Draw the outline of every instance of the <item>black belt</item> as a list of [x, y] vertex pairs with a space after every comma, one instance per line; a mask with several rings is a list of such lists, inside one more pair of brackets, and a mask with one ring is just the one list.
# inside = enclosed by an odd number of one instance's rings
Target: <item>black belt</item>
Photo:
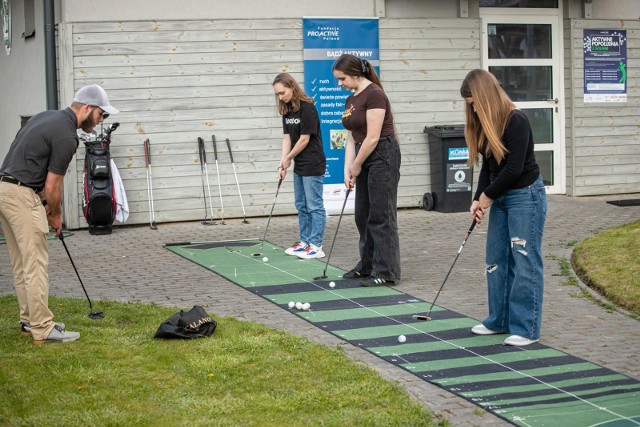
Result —
[[[395, 136], [396, 135], [391, 135], [387, 136], [379, 138], [378, 143], [380, 143], [391, 142]], [[360, 143], [356, 143], [356, 145], [361, 145], [362, 143], [361, 141]]]
[[6, 182], [8, 183], [26, 187], [31, 189], [37, 193], [41, 191], [39, 188], [27, 185], [14, 178], [10, 176], [0, 176], [0, 182]]

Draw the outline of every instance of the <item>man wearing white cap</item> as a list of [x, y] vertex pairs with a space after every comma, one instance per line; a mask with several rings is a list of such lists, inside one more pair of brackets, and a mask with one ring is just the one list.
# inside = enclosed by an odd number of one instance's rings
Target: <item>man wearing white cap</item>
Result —
[[79, 89], [71, 106], [63, 110], [51, 110], [42, 112], [32, 117], [17, 134], [0, 169], [0, 218], [9, 251], [20, 312], [21, 334], [32, 336], [34, 344], [73, 341], [79, 339], [80, 333], [67, 331], [63, 323], [53, 322], [53, 314], [48, 307], [48, 296], [49, 292], [47, 235], [50, 227], [59, 235], [62, 228], [62, 212], [61, 201], [64, 176], [79, 144], [77, 128], [88, 133], [111, 114], [115, 114], [119, 111], [111, 106], [104, 88], [97, 85], [88, 85]]

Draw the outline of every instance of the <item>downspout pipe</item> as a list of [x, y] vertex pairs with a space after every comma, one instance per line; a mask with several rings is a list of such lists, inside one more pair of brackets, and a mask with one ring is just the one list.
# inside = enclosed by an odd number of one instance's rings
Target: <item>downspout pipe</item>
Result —
[[47, 110], [58, 110], [58, 104], [57, 69], [55, 44], [55, 13], [54, 0], [43, 0], [44, 8], [44, 28], [45, 50], [45, 67], [46, 89]]

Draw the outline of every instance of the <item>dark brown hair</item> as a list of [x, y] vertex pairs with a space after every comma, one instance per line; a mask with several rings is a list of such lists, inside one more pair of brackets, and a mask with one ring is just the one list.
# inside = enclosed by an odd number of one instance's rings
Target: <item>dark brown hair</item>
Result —
[[364, 77], [374, 83], [381, 88], [383, 88], [379, 78], [370, 61], [362, 59], [350, 54], [342, 54], [335, 62], [333, 66], [333, 71], [339, 71], [348, 76], [355, 77]]

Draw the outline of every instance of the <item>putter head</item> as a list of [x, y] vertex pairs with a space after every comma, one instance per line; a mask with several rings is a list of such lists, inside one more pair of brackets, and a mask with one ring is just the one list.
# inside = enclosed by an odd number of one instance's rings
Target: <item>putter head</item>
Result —
[[321, 275], [323, 276], [314, 277], [314, 280], [323, 280], [328, 278], [329, 277], [325, 275]]
[[249, 221], [245, 219], [243, 220], [243, 224], [249, 224]]
[[92, 320], [100, 319], [104, 318], [104, 312], [100, 311], [101, 312], [95, 312], [91, 311], [89, 315], [89, 318], [94, 319]]
[[202, 223], [200, 224], [207, 226], [217, 225], [216, 224], [214, 221], [204, 220], [200, 222]]
[[154, 224], [153, 223], [150, 227], [150, 229], [155, 230], [157, 230], [157, 226]]
[[413, 315], [412, 318], [416, 320], [423, 321], [429, 321], [433, 319], [430, 316], [426, 315]]
[[261, 252], [258, 252], [250, 254], [255, 257], [263, 256], [262, 255], [262, 253]]

